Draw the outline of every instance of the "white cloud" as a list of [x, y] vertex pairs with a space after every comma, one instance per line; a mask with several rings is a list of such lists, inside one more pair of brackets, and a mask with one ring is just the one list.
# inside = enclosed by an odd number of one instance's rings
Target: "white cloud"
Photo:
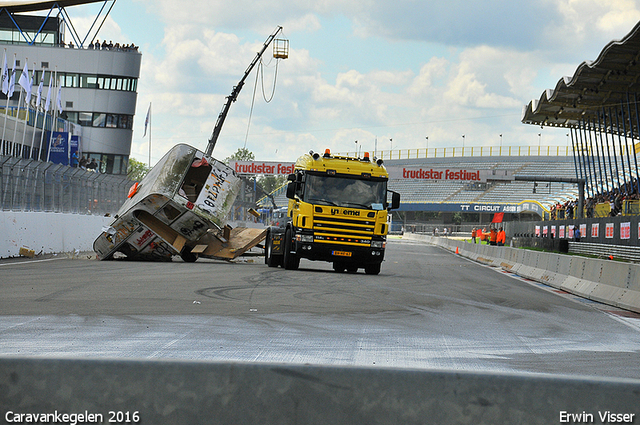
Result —
[[[154, 123], [158, 149], [182, 140], [203, 148], [226, 98], [277, 23], [292, 40], [289, 58], [279, 64], [276, 96], [270, 104], [263, 104], [259, 86], [246, 145], [262, 159], [293, 159], [309, 149], [352, 149], [355, 140], [373, 145], [376, 135], [388, 150], [390, 137], [397, 141], [394, 147], [423, 148], [428, 134], [430, 146], [461, 144], [460, 134], [466, 134], [467, 144], [498, 144], [497, 133], [504, 134], [504, 143], [536, 143], [539, 130], [519, 123], [521, 108], [585, 59], [585, 51], [598, 53], [610, 38], [622, 38], [639, 18], [637, 1], [556, 0], [473, 2], [420, 2], [401, 0], [391, 3], [380, 0], [341, 2], [336, 0], [291, 2], [210, 1], [179, 2], [163, 0], [145, 3], [160, 16], [164, 27], [163, 52], [144, 52], [134, 141], [137, 152], [144, 152], [141, 136], [148, 101], [153, 101], [157, 118]], [[223, 159], [244, 144], [252, 101], [255, 78], [255, 69], [229, 114], [214, 155]], [[349, 22], [352, 37], [347, 59], [333, 54], [344, 40], [333, 31], [334, 18]], [[393, 48], [404, 48], [403, 39], [411, 39], [420, 50], [413, 57], [410, 50], [401, 63], [386, 60]], [[271, 89], [274, 68], [265, 69], [265, 91]], [[554, 136], [546, 129], [544, 140], [564, 140], [564, 133]], [[300, 44], [295, 38], [315, 41], [315, 46]]]

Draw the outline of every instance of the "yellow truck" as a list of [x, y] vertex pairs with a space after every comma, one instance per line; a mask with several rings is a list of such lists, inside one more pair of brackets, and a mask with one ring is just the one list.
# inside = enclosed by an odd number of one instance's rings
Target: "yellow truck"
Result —
[[[298, 269], [301, 258], [331, 262], [336, 272], [355, 272], [362, 267], [367, 274], [379, 275], [385, 252], [389, 210], [399, 208], [400, 194], [387, 190], [388, 174], [381, 160], [371, 160], [367, 152], [362, 158], [334, 156], [327, 149], [324, 154], [311, 152], [300, 157], [295, 163], [294, 172], [288, 176], [289, 183], [287, 187], [288, 209], [288, 220], [279, 226], [273, 226], [268, 229], [265, 245], [265, 263], [271, 267], [281, 266], [290, 270]], [[387, 199], [388, 192], [392, 195], [390, 204]]]

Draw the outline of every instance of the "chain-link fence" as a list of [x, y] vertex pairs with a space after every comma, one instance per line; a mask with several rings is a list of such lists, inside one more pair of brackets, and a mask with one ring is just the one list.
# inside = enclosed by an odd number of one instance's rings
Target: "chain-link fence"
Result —
[[126, 176], [103, 174], [57, 164], [8, 156], [0, 156], [0, 209], [10, 211], [38, 211], [72, 213], [101, 215], [116, 213], [126, 198], [127, 192], [132, 183]]

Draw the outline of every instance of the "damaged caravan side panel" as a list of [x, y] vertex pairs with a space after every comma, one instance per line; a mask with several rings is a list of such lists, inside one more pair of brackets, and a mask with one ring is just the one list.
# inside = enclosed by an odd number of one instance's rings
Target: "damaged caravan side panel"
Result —
[[[181, 144], [174, 147], [155, 165], [141, 182], [132, 186], [127, 199], [112, 222], [94, 242], [94, 249], [101, 260], [111, 259], [118, 252], [132, 259], [170, 261], [173, 255], [179, 255], [186, 261], [195, 261], [199, 255], [215, 258], [231, 259], [241, 254], [264, 239], [265, 230], [257, 229], [234, 229], [233, 233], [224, 223], [240, 190], [241, 182], [231, 168], [191, 146]], [[253, 245], [235, 246], [231, 234]]]

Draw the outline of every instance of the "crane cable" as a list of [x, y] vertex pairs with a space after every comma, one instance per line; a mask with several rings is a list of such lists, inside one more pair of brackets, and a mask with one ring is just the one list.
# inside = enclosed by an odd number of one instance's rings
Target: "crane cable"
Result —
[[262, 85], [262, 89], [263, 99], [264, 99], [266, 103], [270, 103], [275, 95], [277, 78], [278, 72], [278, 65], [280, 61], [280, 59], [276, 59], [276, 61], [274, 79], [272, 90], [272, 92], [269, 99], [268, 100], [265, 93], [264, 80], [264, 67], [262, 61], [261, 61], [260, 65], [260, 69]]
[[267, 100], [264, 87], [264, 79], [263, 62], [261, 58], [259, 65], [260, 72], [256, 72], [256, 79], [254, 85], [252, 100], [245, 138], [244, 142], [243, 149], [246, 149], [246, 147], [254, 107], [257, 88], [258, 82], [259, 77], [261, 77], [262, 83], [262, 90], [263, 98], [266, 103], [270, 103], [272, 100], [275, 94], [277, 75], [279, 59], [276, 59], [276, 67], [272, 92], [270, 98]]

